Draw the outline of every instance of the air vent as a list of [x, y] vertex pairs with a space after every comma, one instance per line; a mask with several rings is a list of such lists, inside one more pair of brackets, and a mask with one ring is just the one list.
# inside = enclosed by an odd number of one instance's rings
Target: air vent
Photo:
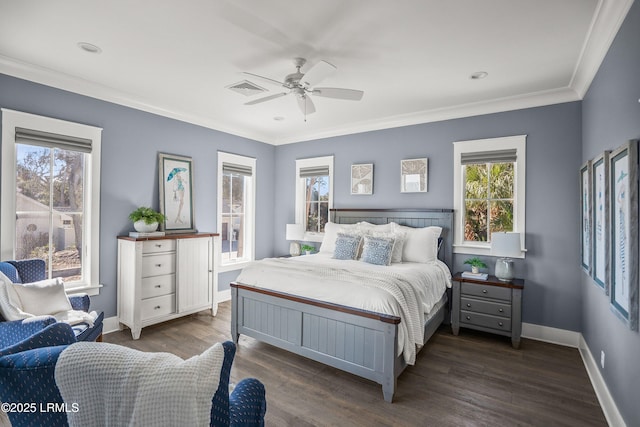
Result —
[[228, 89], [246, 96], [250, 96], [267, 91], [267, 89], [261, 87], [253, 83], [246, 80], [227, 86]]

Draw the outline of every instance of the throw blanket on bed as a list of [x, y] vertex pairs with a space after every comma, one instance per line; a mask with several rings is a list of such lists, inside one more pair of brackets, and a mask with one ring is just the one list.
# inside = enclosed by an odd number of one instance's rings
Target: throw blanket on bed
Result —
[[450, 273], [446, 265], [440, 262], [429, 264], [393, 264], [389, 266], [372, 265], [359, 261], [336, 260], [320, 254], [295, 258], [272, 258], [255, 262], [244, 268], [237, 281], [244, 284], [270, 289], [295, 295], [380, 313], [389, 314], [400, 317], [398, 344], [402, 350], [406, 363], [414, 364], [417, 351], [423, 344], [423, 328], [425, 316], [442, 297], [446, 287], [450, 287]]
[[[147, 353], [108, 343], [79, 342], [71, 345], [61, 353], [55, 369], [55, 380], [63, 399], [69, 407], [68, 418], [69, 426], [157, 426], [164, 425], [209, 426], [213, 395], [218, 387], [224, 353], [222, 345], [218, 343], [201, 354], [186, 360], [169, 353]], [[73, 403], [77, 403], [77, 412], [74, 412]]]

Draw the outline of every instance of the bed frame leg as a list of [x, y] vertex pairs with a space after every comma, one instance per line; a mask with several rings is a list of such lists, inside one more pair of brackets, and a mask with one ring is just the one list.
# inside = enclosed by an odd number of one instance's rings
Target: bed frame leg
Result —
[[390, 385], [392, 386], [387, 385], [383, 385], [383, 392], [384, 400], [387, 402], [392, 403], [395, 389], [395, 384]]

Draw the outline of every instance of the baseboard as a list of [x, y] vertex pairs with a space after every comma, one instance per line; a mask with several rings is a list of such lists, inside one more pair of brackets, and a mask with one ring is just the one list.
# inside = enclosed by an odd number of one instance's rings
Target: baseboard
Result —
[[527, 338], [574, 348], [578, 348], [580, 343], [581, 335], [579, 332], [572, 331], [555, 328], [533, 324], [527, 323], [523, 323], [521, 337]]
[[216, 296], [216, 301], [219, 303], [225, 302], [231, 300], [231, 289], [221, 291], [217, 292]]
[[114, 317], [105, 318], [103, 321], [103, 334], [106, 334], [119, 331], [120, 330], [120, 324], [117, 316], [112, 316]]
[[601, 373], [591, 351], [588, 346], [582, 335], [580, 335], [579, 345], [578, 349], [599, 402], [609, 426], [622, 427], [626, 427], [625, 421], [622, 417]]

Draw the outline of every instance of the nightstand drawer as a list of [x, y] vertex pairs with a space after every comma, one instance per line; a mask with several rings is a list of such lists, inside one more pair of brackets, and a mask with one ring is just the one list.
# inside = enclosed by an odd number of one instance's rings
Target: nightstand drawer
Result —
[[511, 305], [481, 300], [472, 298], [462, 297], [461, 300], [461, 310], [500, 316], [511, 318]]
[[142, 249], [143, 254], [146, 254], [162, 252], [175, 251], [176, 249], [176, 240], [150, 240], [143, 242], [143, 251]]
[[158, 276], [145, 278], [141, 280], [141, 298], [144, 299], [175, 293], [175, 274], [168, 275]]
[[461, 283], [461, 294], [464, 296], [475, 296], [484, 298], [488, 298], [502, 300], [510, 302], [511, 300], [511, 289], [503, 287], [489, 285], [485, 285], [469, 283]]
[[141, 316], [142, 320], [150, 319], [150, 318], [167, 315], [175, 312], [175, 294], [168, 295], [146, 299], [141, 301]]
[[146, 277], [157, 276], [171, 274], [175, 273], [176, 269], [176, 258], [174, 254], [160, 254], [158, 255], [142, 256], [142, 270], [141, 274], [143, 278]]
[[507, 318], [465, 311], [464, 310], [460, 312], [460, 320], [462, 327], [464, 324], [480, 326], [507, 332], [511, 331], [511, 319]]

